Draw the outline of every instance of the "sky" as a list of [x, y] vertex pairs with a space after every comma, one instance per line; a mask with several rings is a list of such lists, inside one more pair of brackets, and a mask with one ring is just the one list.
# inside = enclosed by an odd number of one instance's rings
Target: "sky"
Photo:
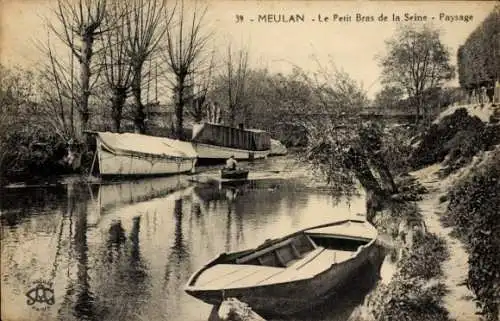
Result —
[[[393, 36], [399, 25], [413, 22], [405, 21], [405, 15], [422, 17], [427, 15], [427, 20], [435, 27], [441, 30], [443, 43], [450, 48], [452, 63], [456, 63], [456, 52], [458, 48], [494, 7], [495, 1], [331, 1], [327, 0], [317, 1], [294, 0], [276, 1], [235, 0], [231, 1], [208, 0], [208, 11], [205, 22], [214, 35], [210, 43], [214, 48], [224, 54], [229, 41], [234, 48], [247, 48], [251, 66], [255, 68], [265, 67], [274, 72], [288, 73], [294, 65], [310, 71], [314, 70], [320, 64], [324, 66], [332, 62], [338, 68], [348, 73], [366, 89], [370, 99], [381, 89], [379, 78], [380, 70], [376, 57], [385, 54], [385, 41]], [[51, 19], [56, 0], [0, 0], [1, 5], [0, 30], [0, 61], [5, 65], [21, 65], [27, 68], [35, 68], [44, 58], [36, 44], [47, 40], [48, 34], [46, 21]], [[278, 19], [279, 15], [304, 17], [304, 21], [296, 22], [263, 22], [262, 15], [271, 15]], [[334, 15], [347, 18], [343, 21], [333, 21]], [[386, 15], [387, 21], [378, 21], [380, 15]], [[401, 17], [400, 21], [393, 21], [393, 14]], [[365, 17], [364, 21], [357, 20], [357, 15]], [[455, 20], [467, 16], [469, 21]], [[455, 80], [450, 85], [457, 85], [459, 81]], [[419, 21], [414, 23], [421, 26], [424, 22]], [[367, 21], [371, 15], [375, 21]], [[236, 22], [239, 15], [240, 22]]]

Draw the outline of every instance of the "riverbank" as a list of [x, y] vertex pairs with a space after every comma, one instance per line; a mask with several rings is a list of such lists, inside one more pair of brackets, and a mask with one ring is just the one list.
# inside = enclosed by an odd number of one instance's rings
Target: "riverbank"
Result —
[[498, 255], [500, 251], [500, 219], [498, 215], [500, 188], [500, 148], [498, 136], [498, 106], [471, 106], [445, 111], [427, 131], [422, 133], [413, 149], [413, 167], [418, 168], [409, 173], [417, 185], [421, 186], [423, 192], [418, 198], [402, 207], [391, 204], [390, 208], [382, 210], [374, 222], [378, 229], [385, 231], [394, 237], [400, 253], [396, 257], [396, 270], [391, 280], [380, 283], [349, 320], [354, 321], [374, 321], [391, 319], [400, 320], [451, 320], [460, 321], [499, 320], [500, 284], [500, 262]]
[[[388, 278], [380, 280], [374, 290], [365, 298], [364, 303], [357, 308], [347, 320], [351, 321], [406, 320], [412, 320], [445, 321], [449, 320], [448, 312], [444, 306], [443, 301], [446, 290], [444, 280], [444, 268], [442, 264], [450, 255], [444, 239], [439, 235], [428, 230], [424, 217], [425, 213], [420, 209], [417, 202], [397, 202], [380, 212], [375, 218], [373, 223], [380, 232], [391, 237], [394, 248], [389, 255], [394, 269], [392, 275]], [[417, 181], [407, 177], [403, 182], [398, 183], [400, 190], [419, 190], [415, 198], [420, 200], [422, 192], [427, 193]]]
[[448, 291], [444, 297], [444, 305], [449, 312], [452, 320], [459, 321], [500, 320], [499, 308], [500, 300], [500, 276], [498, 272], [500, 268], [499, 256], [500, 250], [500, 219], [498, 215], [500, 188], [499, 180], [500, 146], [496, 146], [493, 150], [478, 153], [469, 164], [448, 175], [446, 170], [441, 164], [430, 166], [412, 173], [430, 192], [418, 204], [424, 215], [429, 231], [437, 234], [444, 240], [451, 256], [443, 262], [444, 282]]

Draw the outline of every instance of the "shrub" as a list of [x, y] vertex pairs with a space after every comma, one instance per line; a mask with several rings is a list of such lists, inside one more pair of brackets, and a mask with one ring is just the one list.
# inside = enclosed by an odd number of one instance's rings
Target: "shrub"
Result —
[[469, 251], [469, 265], [468, 284], [474, 293], [478, 302], [478, 307], [488, 320], [498, 320], [500, 297], [500, 216], [498, 212], [500, 205], [500, 159], [500, 150], [494, 150], [487, 161], [473, 171], [450, 191], [450, 200], [445, 217], [446, 221], [454, 226], [456, 233], [467, 244]]
[[[442, 274], [441, 263], [446, 260], [449, 254], [444, 241], [434, 234], [424, 234], [416, 233], [411, 247], [403, 255], [396, 265], [397, 271], [388, 284], [379, 284], [375, 290], [367, 297], [365, 304], [374, 320], [381, 321], [403, 320], [408, 321], [449, 321], [448, 311], [443, 306], [443, 297], [446, 293], [446, 289], [443, 283], [434, 281]], [[384, 229], [391, 223], [399, 222], [404, 219], [412, 226], [422, 224], [423, 218], [419, 208], [413, 203], [405, 202], [392, 209], [389, 221], [379, 221]]]
[[415, 234], [412, 247], [408, 254], [404, 256], [400, 262], [400, 273], [408, 278], [420, 277], [427, 280], [442, 275], [441, 263], [447, 259], [449, 255], [445, 241], [434, 234], [429, 233], [427, 234]]
[[413, 168], [417, 169], [443, 161], [449, 152], [454, 147], [448, 143], [461, 131], [481, 132], [485, 125], [478, 117], [471, 117], [465, 108], [460, 108], [450, 115], [446, 116], [437, 124], [432, 124], [428, 130], [424, 132], [421, 138], [420, 143], [417, 148], [413, 151], [410, 158], [410, 162]]
[[409, 167], [409, 160], [412, 150], [410, 142], [412, 135], [412, 129], [405, 127], [392, 127], [385, 130], [382, 136], [382, 152], [384, 160], [386, 160], [388, 166], [393, 174], [400, 174], [408, 171]]
[[376, 321], [397, 321], [401, 320], [408, 321], [449, 321], [448, 312], [443, 306], [442, 298], [446, 292], [445, 287], [442, 283], [428, 283], [418, 278], [407, 279], [403, 278], [397, 274], [387, 286], [382, 286], [380, 292], [370, 298], [370, 304], [372, 308]]
[[6, 179], [31, 179], [37, 177], [46, 176], [63, 173], [66, 169], [59, 161], [62, 159], [66, 152], [65, 147], [65, 142], [57, 136], [45, 129], [41, 127], [18, 124], [17, 126], [13, 126], [1, 135], [2, 145], [0, 160], [0, 175]]
[[424, 133], [418, 146], [413, 152], [410, 159], [413, 168], [420, 168], [432, 164], [444, 161], [443, 165], [446, 166], [441, 172], [442, 175], [446, 176], [469, 163], [475, 155], [482, 151], [491, 150], [493, 146], [500, 143], [500, 125], [496, 124], [485, 124], [477, 116], [470, 116], [464, 108], [460, 108], [451, 115], [445, 117], [437, 124], [433, 124], [428, 131]]

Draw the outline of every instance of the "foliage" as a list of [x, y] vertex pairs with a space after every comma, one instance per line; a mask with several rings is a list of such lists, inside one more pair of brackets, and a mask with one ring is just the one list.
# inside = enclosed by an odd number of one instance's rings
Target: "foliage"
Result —
[[313, 75], [309, 80], [313, 95], [318, 105], [317, 110], [322, 112], [313, 114], [305, 112], [297, 122], [307, 131], [308, 142], [304, 159], [312, 165], [313, 170], [326, 179], [333, 194], [350, 196], [356, 191], [358, 181], [366, 190], [379, 191], [385, 189], [372, 174], [370, 167], [378, 169], [377, 173], [382, 179], [382, 185], [385, 181], [392, 186], [392, 178], [381, 158], [381, 138], [382, 128], [376, 124], [370, 122], [362, 123], [356, 115], [367, 102], [363, 91], [345, 72], [322, 70], [320, 74]]
[[371, 300], [372, 310], [376, 321], [397, 321], [401, 320], [408, 321], [445, 321], [449, 320], [448, 311], [443, 307], [442, 298], [445, 293], [445, 289], [443, 283], [429, 284], [425, 281], [419, 278], [407, 279], [395, 275], [389, 285], [381, 287], [376, 295], [372, 295]]
[[366, 303], [375, 320], [379, 321], [400, 320], [414, 321], [427, 320], [449, 320], [447, 311], [443, 306], [443, 296], [447, 293], [444, 284], [436, 280], [441, 274], [441, 264], [447, 257], [448, 253], [444, 245], [444, 241], [434, 234], [416, 235], [413, 244], [397, 263], [397, 271], [388, 284], [379, 284], [376, 290], [368, 296]]
[[412, 248], [407, 255], [403, 257], [399, 263], [400, 267], [400, 273], [406, 277], [411, 278], [420, 277], [428, 280], [442, 275], [441, 263], [447, 259], [449, 255], [447, 250], [445, 241], [434, 234], [429, 233], [425, 234], [420, 234], [418, 233], [414, 236]]
[[[384, 231], [387, 235], [391, 235], [396, 242], [400, 236], [404, 244], [400, 255], [396, 255], [396, 271], [388, 283], [379, 283], [375, 289], [367, 297], [364, 304], [365, 314], [360, 320], [380, 321], [399, 320], [415, 321], [426, 320], [436, 320], [449, 321], [448, 312], [443, 305], [443, 298], [446, 293], [445, 285], [439, 280], [442, 276], [442, 262], [448, 258], [449, 253], [444, 240], [436, 235], [426, 231], [424, 219], [420, 210], [415, 202], [394, 202], [377, 217], [374, 223], [379, 231]], [[397, 178], [398, 191], [420, 191], [421, 187], [417, 181], [408, 175], [402, 175]]]
[[399, 106], [399, 102], [404, 98], [404, 92], [402, 88], [398, 86], [384, 86], [381, 91], [378, 92], [375, 97], [374, 104], [375, 108], [382, 109], [397, 109]]
[[411, 127], [407, 126], [386, 126], [385, 127], [381, 136], [382, 142], [382, 147], [381, 147], [383, 158], [387, 163], [392, 172], [396, 175], [407, 172], [410, 168], [409, 159], [412, 151], [411, 142], [414, 132]]
[[413, 26], [404, 25], [400, 28], [394, 37], [386, 42], [388, 51], [386, 56], [382, 58], [380, 62], [382, 69], [383, 83], [404, 90], [408, 96], [416, 99], [415, 106], [418, 117], [421, 111], [424, 107], [424, 94], [426, 90], [439, 86], [446, 80], [452, 79], [454, 75], [454, 70], [450, 63], [450, 55], [449, 51], [443, 44], [440, 39], [440, 34], [438, 30], [431, 29], [429, 26], [425, 26], [420, 30]]
[[445, 217], [446, 222], [452, 225], [460, 238], [465, 241], [469, 249], [469, 267], [468, 284], [475, 294], [480, 308], [488, 320], [498, 320], [498, 316], [500, 300], [500, 217], [497, 212], [500, 207], [500, 157], [500, 150], [492, 151], [487, 160], [472, 171], [450, 191], [450, 200]]
[[66, 152], [66, 143], [62, 141], [49, 130], [40, 126], [35, 126], [30, 122], [18, 122], [15, 127], [9, 130], [6, 136], [2, 137], [2, 146], [6, 150], [0, 165], [0, 175], [8, 179], [21, 178], [31, 179], [36, 177], [63, 174], [66, 170], [64, 164], [59, 162], [64, 156]]
[[[234, 118], [234, 124], [243, 123], [253, 127], [268, 130], [272, 136], [278, 139], [286, 145], [291, 146], [303, 145], [307, 139], [304, 128], [294, 120], [307, 113], [314, 113], [314, 99], [312, 89], [306, 81], [304, 73], [297, 68], [290, 75], [272, 74], [267, 69], [249, 69], [245, 75], [244, 108], [237, 108]], [[216, 76], [208, 98], [221, 108], [221, 121], [227, 124], [231, 123], [231, 115], [229, 111], [228, 90], [229, 83], [224, 76]]]
[[410, 160], [412, 167], [417, 169], [432, 164], [446, 160], [445, 164], [449, 167], [446, 173], [449, 173], [469, 162], [479, 151], [491, 149], [496, 144], [500, 142], [500, 138], [498, 125], [483, 123], [478, 117], [469, 115], [466, 109], [461, 108], [456, 110], [453, 114], [444, 117], [438, 123], [432, 124], [428, 130], [423, 133], [418, 144], [412, 153]]
[[[485, 19], [469, 36], [463, 45], [459, 47], [457, 55], [459, 82], [462, 88], [470, 90], [484, 86], [489, 87], [493, 87], [495, 80], [500, 80], [500, 5], [497, 5], [489, 15]], [[491, 98], [493, 93], [491, 88], [488, 92]]]
[[47, 120], [46, 113], [44, 106], [36, 102], [36, 92], [37, 86], [33, 72], [27, 72], [19, 68], [11, 69], [0, 67], [1, 73], [0, 100], [0, 178], [6, 179], [26, 175], [27, 179], [33, 176], [55, 174], [62, 171], [64, 167], [56, 162], [65, 155], [65, 139], [57, 133]]

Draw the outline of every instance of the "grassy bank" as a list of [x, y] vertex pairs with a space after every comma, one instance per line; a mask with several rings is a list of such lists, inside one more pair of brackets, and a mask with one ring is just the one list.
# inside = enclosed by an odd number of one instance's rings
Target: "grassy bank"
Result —
[[[497, 120], [498, 106], [467, 106], [463, 108], [451, 108], [438, 117], [432, 125], [415, 139], [408, 161], [410, 168], [417, 171], [409, 173], [416, 179], [413, 195], [421, 193], [413, 202], [396, 204], [382, 211], [375, 222], [379, 230], [393, 236], [401, 255], [397, 256], [396, 271], [389, 282], [381, 282], [352, 317], [351, 321], [416, 320], [499, 321], [500, 287], [500, 217], [497, 212], [500, 205], [500, 133]], [[408, 187], [399, 188], [408, 192]]]
[[[434, 229], [443, 235], [452, 251], [452, 258], [445, 263], [447, 272], [447, 282], [450, 292], [447, 299], [449, 309], [457, 320], [483, 320], [496, 321], [500, 319], [499, 310], [500, 300], [500, 216], [497, 211], [500, 206], [500, 130], [497, 119], [500, 111], [499, 106], [476, 106], [472, 105], [441, 118], [437, 125], [448, 124], [443, 130], [452, 126], [454, 134], [449, 136], [447, 140], [439, 144], [430, 142], [425, 146], [437, 151], [442, 157], [416, 173], [425, 186], [435, 192], [425, 205], [428, 212], [427, 221], [434, 225]], [[462, 126], [463, 121], [458, 124], [449, 121], [457, 116], [475, 126]]]
[[493, 151], [481, 155], [482, 161], [461, 178], [449, 189], [447, 209], [442, 218], [444, 225], [452, 227], [454, 233], [465, 245], [468, 256], [468, 264], [467, 285], [473, 293], [479, 312], [487, 320], [499, 320], [500, 306], [500, 216], [498, 211], [500, 207], [500, 147]]
[[[427, 232], [421, 211], [415, 202], [401, 204], [395, 204], [392, 208], [385, 210], [379, 215], [374, 223], [382, 233], [392, 236], [395, 247], [392, 257], [396, 259], [396, 271], [388, 282], [380, 281], [374, 291], [367, 296], [363, 305], [353, 313], [349, 321], [415, 320], [444, 320], [449, 320], [449, 314], [444, 306], [443, 299], [446, 293], [446, 288], [443, 282], [443, 270], [442, 263], [450, 256], [444, 240], [436, 234]], [[409, 190], [411, 188], [403, 187], [403, 189]], [[422, 188], [417, 188], [422, 192]]]

